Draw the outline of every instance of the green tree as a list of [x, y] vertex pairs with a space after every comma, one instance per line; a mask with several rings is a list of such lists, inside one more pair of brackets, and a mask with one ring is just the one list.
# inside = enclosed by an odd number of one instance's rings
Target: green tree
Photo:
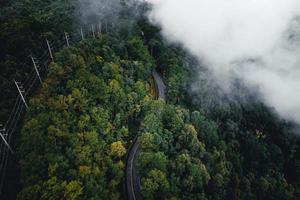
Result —
[[126, 150], [121, 141], [116, 141], [118, 142], [113, 142], [110, 146], [110, 153], [111, 155], [116, 157], [119, 158], [123, 157], [126, 153]]

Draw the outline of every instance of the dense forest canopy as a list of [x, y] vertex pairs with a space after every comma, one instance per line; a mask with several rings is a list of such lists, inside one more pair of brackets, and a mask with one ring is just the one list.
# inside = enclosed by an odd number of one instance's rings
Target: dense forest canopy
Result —
[[[39, 200], [58, 199], [127, 199], [125, 176], [125, 169], [128, 155], [132, 145], [137, 138], [140, 145], [135, 164], [139, 179], [140, 195], [142, 199], [201, 199], [205, 200], [228, 199], [287, 199], [296, 200], [300, 198], [300, 141], [295, 131], [296, 126], [279, 118], [270, 108], [256, 100], [244, 104], [224, 98], [222, 102], [214, 101], [208, 93], [190, 93], [190, 84], [199, 78], [194, 68], [195, 63], [184, 50], [177, 46], [170, 45], [161, 37], [159, 28], [151, 25], [145, 17], [141, 16], [133, 21], [127, 17], [131, 16], [125, 8], [122, 13], [122, 25], [96, 38], [89, 37], [75, 44], [55, 51], [54, 61], [49, 64], [48, 71], [42, 83], [28, 100], [29, 108], [20, 124], [20, 130], [15, 133], [13, 147], [17, 151], [9, 165], [15, 170], [7, 172], [19, 174], [16, 181], [12, 183], [6, 179], [1, 199]], [[78, 14], [73, 0], [64, 1], [18, 0], [14, 2], [1, 2], [0, 19], [0, 89], [1, 93], [0, 106], [0, 119], [3, 123], [7, 118], [17, 93], [12, 82], [13, 77], [22, 81], [32, 69], [27, 55], [34, 54], [45, 49], [45, 39], [56, 41], [60, 40], [62, 31], [75, 32], [79, 29]], [[157, 99], [155, 84], [151, 74], [154, 69], [158, 71], [166, 85], [167, 100]], [[201, 86], [205, 92], [211, 88], [203, 81]], [[200, 100], [211, 103], [208, 108]]]

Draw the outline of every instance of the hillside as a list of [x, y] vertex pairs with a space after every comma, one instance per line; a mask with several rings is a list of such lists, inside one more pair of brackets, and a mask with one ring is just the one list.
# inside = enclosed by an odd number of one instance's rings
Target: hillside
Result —
[[[15, 174], [17, 181], [5, 180], [1, 199], [36, 200], [64, 199], [68, 200], [103, 199], [198, 199], [204, 200], [243, 199], [296, 200], [300, 198], [300, 138], [295, 132], [297, 125], [281, 119], [268, 107], [259, 101], [250, 99], [246, 104], [223, 98], [221, 103], [210, 96], [209, 82], [201, 81], [201, 92], [191, 92], [191, 85], [199, 79], [194, 59], [180, 46], [168, 44], [160, 34], [160, 29], [150, 24], [147, 19], [142, 16], [134, 22], [124, 20], [122, 25], [95, 37], [86, 37], [80, 41], [54, 51], [54, 60], [49, 64], [47, 72], [43, 77], [43, 82], [27, 99], [29, 107], [19, 124], [19, 129], [15, 132], [12, 146], [15, 152], [10, 158], [10, 168], [8, 177]], [[34, 47], [36, 52], [45, 47], [40, 45], [45, 36], [55, 42], [61, 39], [54, 31], [65, 27], [70, 33], [78, 31], [78, 26], [69, 23], [74, 15], [73, 4], [68, 1], [19, 1], [2, 9], [1, 16], [1, 27], [0, 42], [4, 41], [1, 51], [1, 81], [0, 88], [5, 98], [1, 98], [0, 119], [6, 119], [13, 103], [11, 99], [17, 96], [9, 80], [13, 78], [23, 79], [32, 69], [26, 64], [24, 68], [18, 67]], [[14, 8], [19, 11], [15, 19], [8, 17]], [[39, 8], [45, 10], [44, 16], [40, 16]], [[29, 11], [35, 15], [26, 16]], [[22, 48], [15, 44], [23, 44]], [[19, 25], [13, 27], [13, 22]]]

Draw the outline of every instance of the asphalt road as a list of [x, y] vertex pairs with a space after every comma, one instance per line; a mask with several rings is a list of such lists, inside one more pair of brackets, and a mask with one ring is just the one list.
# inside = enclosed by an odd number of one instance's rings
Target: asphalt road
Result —
[[158, 94], [158, 97], [166, 101], [166, 95], [165, 93], [166, 87], [161, 77], [157, 72], [155, 69], [152, 73], [152, 75], [154, 79], [156, 87], [156, 90]]
[[128, 198], [130, 200], [134, 200], [139, 199], [138, 197], [139, 189], [138, 182], [135, 169], [134, 162], [135, 161], [139, 146], [139, 144], [138, 140], [136, 140], [130, 150], [130, 151], [129, 155], [127, 159], [126, 174], [126, 183]]
[[[140, 194], [139, 182], [135, 168], [135, 167], [134, 163], [139, 150], [139, 143], [138, 139], [134, 141], [134, 143], [131, 148], [127, 158], [126, 169], [126, 186], [128, 198], [130, 200], [137, 200], [141, 199]], [[166, 101], [166, 96], [165, 91], [166, 87], [161, 77], [157, 72], [155, 69], [152, 73], [153, 78], [155, 82], [155, 85], [158, 98], [160, 98]]]

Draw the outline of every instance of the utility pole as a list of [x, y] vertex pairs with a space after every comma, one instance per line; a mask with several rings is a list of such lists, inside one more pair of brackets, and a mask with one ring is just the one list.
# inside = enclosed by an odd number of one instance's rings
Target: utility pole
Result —
[[84, 36], [82, 26], [80, 30], [82, 40], [84, 40]]
[[99, 22], [98, 25], [98, 35], [100, 38], [102, 31], [101, 22]]
[[11, 152], [13, 155], [14, 153], [14, 152], [10, 146], [6, 139], [7, 134], [5, 134], [6, 130], [5, 128], [1, 128], [3, 127], [1, 123], [0, 126], [1, 127], [0, 130], [0, 136], [3, 141], [8, 148]]
[[52, 48], [48, 40], [46, 39], [47, 44], [50, 56], [50, 57], [52, 60], [53, 61], [54, 61], [52, 52]]
[[92, 33], [94, 38], [95, 38], [95, 34], [94, 25], [92, 23], [91, 27], [92, 25]]
[[101, 35], [101, 25], [99, 22], [97, 25], [96, 23], [97, 36], [100, 37]]
[[69, 34], [67, 32], [63, 32], [65, 33], [65, 37], [68, 48], [70, 46], [69, 43]]
[[105, 25], [106, 33], [108, 32], [108, 26], [107, 21], [105, 21]]
[[27, 109], [29, 108], [27, 104], [23, 95], [25, 92], [24, 88], [23, 87], [20, 82], [17, 82], [14, 80], [16, 86], [23, 102]]
[[33, 63], [35, 70], [39, 79], [42, 85], [42, 80], [40, 76], [40, 74], [38, 70], [39, 66], [38, 67], [37, 63], [33, 57], [31, 55], [31, 59]]

